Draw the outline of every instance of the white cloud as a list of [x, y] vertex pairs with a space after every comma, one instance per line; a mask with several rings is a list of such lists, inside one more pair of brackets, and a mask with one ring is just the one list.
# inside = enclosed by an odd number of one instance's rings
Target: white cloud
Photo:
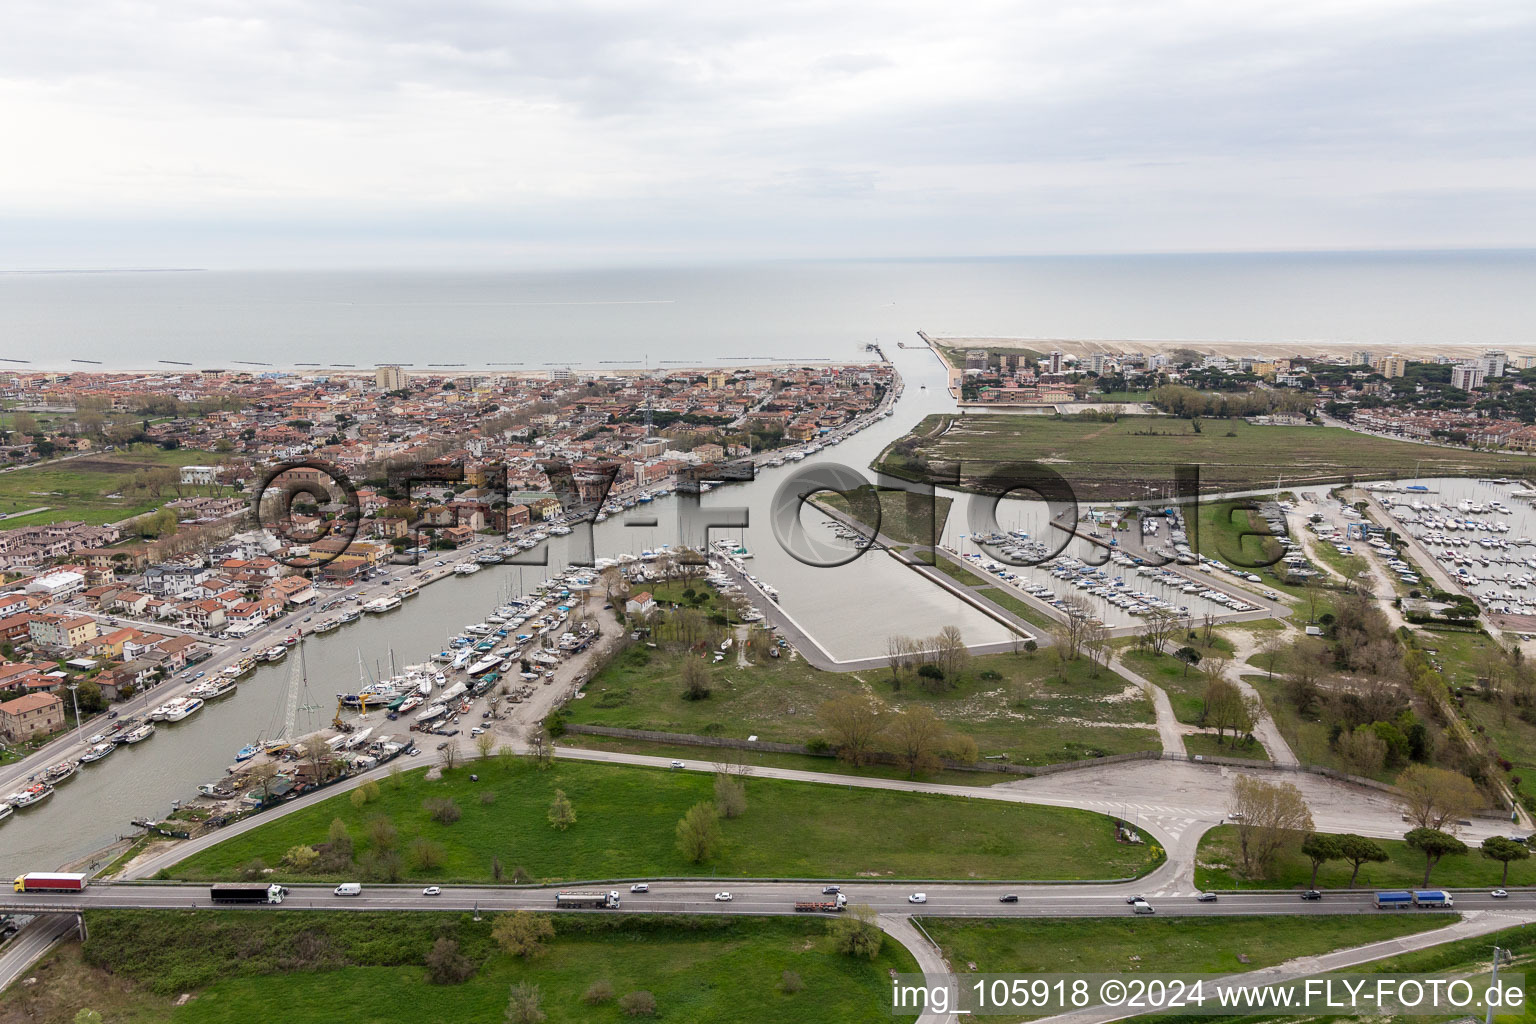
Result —
[[[1524, 0], [1228, 3], [1217, 0], [927, 3], [646, 4], [598, 0], [510, 3], [383, 0], [364, 5], [220, 0], [81, 0], [69, 6], [19, 0], [0, 9], [0, 113], [8, 153], [0, 165], [0, 219], [88, 231], [91, 222], [165, 223], [164, 246], [198, 246], [181, 261], [239, 261], [240, 235], [258, 222], [272, 245], [366, 238], [370, 225], [411, 223], [450, 250], [456, 237], [472, 252], [493, 224], [509, 252], [549, 245], [601, 259], [606, 252], [720, 255], [848, 255], [896, 246], [903, 254], [1320, 246], [1531, 244], [1532, 211], [1524, 207], [1536, 138], [1536, 9]], [[224, 248], [183, 234], [187, 224], [229, 227]], [[25, 232], [0, 241], [0, 261], [26, 262]]]

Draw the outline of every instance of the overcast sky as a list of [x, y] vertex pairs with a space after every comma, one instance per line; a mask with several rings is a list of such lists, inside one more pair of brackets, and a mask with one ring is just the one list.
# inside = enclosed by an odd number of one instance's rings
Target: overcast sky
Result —
[[1060, 252], [1523, 246], [1536, 243], [1536, 4], [1528, 0], [1281, 0], [1033, 0], [936, 2], [548, 0], [506, 3], [453, 0], [159, 0], [9, 0], [0, 10], [0, 267], [147, 265], [232, 266], [574, 264], [797, 256], [951, 256]]

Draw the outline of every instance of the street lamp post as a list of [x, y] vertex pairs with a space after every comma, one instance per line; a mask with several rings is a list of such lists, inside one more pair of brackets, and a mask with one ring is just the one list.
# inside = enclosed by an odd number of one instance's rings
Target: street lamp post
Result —
[[78, 686], [78, 682], [72, 682], [67, 686], [71, 693], [77, 732], [77, 742], [82, 732], [82, 724], [78, 704], [78, 695], [77, 697]]

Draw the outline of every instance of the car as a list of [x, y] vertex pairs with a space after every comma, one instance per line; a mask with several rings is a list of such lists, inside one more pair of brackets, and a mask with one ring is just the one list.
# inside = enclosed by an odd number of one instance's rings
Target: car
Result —
[[840, 893], [841, 890], [839, 885], [825, 885], [821, 891], [823, 895], [834, 895]]
[[632, 885], [629, 891], [632, 893], [649, 893], [649, 888], [648, 883], [642, 882], [637, 882]]
[[251, 648], [247, 646], [240, 648], [241, 653], [248, 653]]
[[1125, 899], [1125, 903], [1128, 905], [1140, 902], [1146, 902], [1145, 896], [1139, 894], [1130, 896]]
[[999, 897], [999, 902], [1004, 903], [1019, 903], [1019, 895], [1012, 893], [1008, 893]]
[[1196, 896], [1198, 902], [1206, 903], [1211, 902], [1217, 902], [1218, 898], [1217, 894], [1213, 892], [1202, 892]]
[[484, 733], [485, 729], [480, 726], [476, 726], [471, 729], [471, 736], [478, 736]]
[[921, 892], [910, 894], [907, 902], [914, 904], [925, 904], [927, 900], [926, 894]]
[[676, 769], [681, 769], [686, 767], [684, 762], [680, 760], [672, 760], [670, 763], [671, 768]]
[[1245, 815], [1241, 812], [1232, 812], [1227, 815], [1228, 820], [1239, 821], [1244, 819]]
[[716, 902], [729, 902], [733, 900], [732, 894], [728, 892], [718, 892], [713, 897]]
[[1301, 900], [1314, 901], [1323, 899], [1321, 891], [1312, 889], [1302, 891], [1299, 895]]
[[441, 887], [433, 885], [425, 888], [422, 893], [423, 896], [437, 896], [441, 894]]
[[1501, 899], [1508, 898], [1509, 894], [1505, 889], [1494, 889], [1490, 894], [1491, 897]]

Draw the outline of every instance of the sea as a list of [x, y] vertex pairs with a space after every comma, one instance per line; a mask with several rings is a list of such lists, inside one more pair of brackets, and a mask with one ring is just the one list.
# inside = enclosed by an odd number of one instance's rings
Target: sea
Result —
[[586, 270], [156, 270], [0, 272], [0, 368], [135, 370], [239, 368], [262, 371], [368, 368], [378, 363], [405, 363], [421, 369], [664, 368], [668, 366], [858, 359], [868, 344], [916, 343], [919, 329], [935, 336], [1136, 341], [1247, 342], [1268, 348], [1325, 343], [1366, 346], [1488, 346], [1515, 350], [1536, 340], [1536, 250], [1507, 251], [1066, 256], [938, 261], [801, 261]]

